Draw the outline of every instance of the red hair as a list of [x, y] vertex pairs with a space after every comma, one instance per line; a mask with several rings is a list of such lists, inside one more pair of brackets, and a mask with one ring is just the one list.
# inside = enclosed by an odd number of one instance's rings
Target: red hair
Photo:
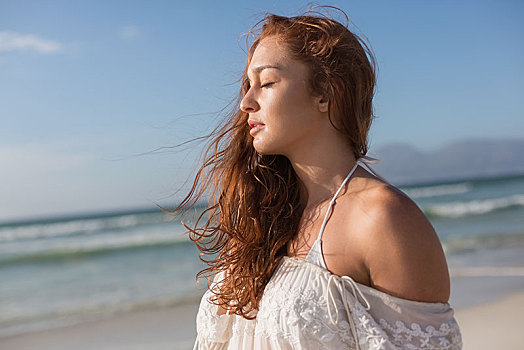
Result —
[[[209, 205], [198, 219], [193, 228], [184, 225], [190, 232], [189, 236], [201, 252], [201, 258], [208, 266], [196, 276], [211, 276], [223, 271], [223, 278], [214, 292], [214, 302], [231, 312], [252, 319], [251, 311], [257, 308], [265, 287], [287, 250], [288, 244], [296, 237], [307, 198], [305, 189], [288, 159], [280, 155], [260, 155], [254, 150], [247, 122], [248, 114], [239, 110], [240, 102], [249, 87], [247, 81], [247, 68], [258, 44], [266, 37], [275, 36], [282, 42], [294, 58], [307, 64], [310, 74], [309, 79], [311, 92], [321, 94], [329, 98], [329, 119], [333, 126], [345, 136], [356, 158], [366, 154], [368, 149], [368, 133], [373, 117], [372, 101], [375, 87], [375, 60], [367, 45], [344, 25], [328, 17], [311, 11], [301, 16], [289, 17], [268, 14], [247, 33], [257, 36], [249, 48], [246, 67], [242, 77], [242, 87], [232, 112], [228, 115], [225, 123], [214, 130], [210, 136], [210, 143], [204, 154], [203, 164], [197, 172], [190, 192], [172, 212], [191, 208], [206, 191], [210, 190]], [[262, 27], [259, 34], [254, 33], [261, 23]], [[204, 225], [199, 224], [205, 218]]]

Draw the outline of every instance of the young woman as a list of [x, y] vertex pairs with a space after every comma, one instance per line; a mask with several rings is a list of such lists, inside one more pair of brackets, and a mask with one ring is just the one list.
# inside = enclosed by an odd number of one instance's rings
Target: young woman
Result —
[[[366, 157], [369, 131], [373, 117], [372, 102], [375, 84], [375, 63], [369, 48], [342, 24], [325, 16], [310, 13], [292, 18], [269, 15], [262, 20], [262, 30], [250, 47], [239, 100], [227, 122], [216, 130], [192, 189], [180, 207], [193, 205], [206, 189], [211, 189], [211, 204], [201, 217], [208, 216], [203, 227], [188, 228], [209, 267], [200, 273], [215, 277], [202, 299], [197, 318], [196, 349], [461, 349], [461, 335], [449, 304], [450, 284], [446, 260], [438, 238], [432, 226], [416, 204], [402, 192], [372, 171], [367, 163], [377, 161]], [[200, 182], [200, 192], [194, 192]]]

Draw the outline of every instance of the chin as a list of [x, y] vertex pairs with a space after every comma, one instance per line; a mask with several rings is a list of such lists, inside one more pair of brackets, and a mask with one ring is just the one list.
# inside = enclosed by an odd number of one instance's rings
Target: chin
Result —
[[262, 143], [264, 142], [257, 141], [255, 138], [252, 143], [252, 144], [254, 148], [257, 153], [262, 155], [266, 155], [266, 147], [263, 146], [266, 146]]
[[253, 146], [257, 153], [261, 155], [270, 155], [274, 154], [273, 149], [274, 148], [267, 144], [267, 143], [259, 141], [257, 143], [257, 140], [255, 138], [253, 141]]
[[284, 155], [284, 149], [286, 145], [286, 142], [281, 142], [285, 140], [277, 140], [271, 140], [271, 142], [267, 142], [270, 141], [261, 137], [257, 139], [256, 135], [253, 140], [252, 144], [256, 152], [261, 155]]
[[269, 156], [272, 155], [284, 155], [283, 153], [276, 150], [272, 150], [265, 148], [259, 149], [261, 148], [254, 147], [256, 151], [259, 155]]
[[256, 147], [254, 147], [255, 151], [260, 155], [271, 155], [271, 153], [266, 150], [262, 148]]

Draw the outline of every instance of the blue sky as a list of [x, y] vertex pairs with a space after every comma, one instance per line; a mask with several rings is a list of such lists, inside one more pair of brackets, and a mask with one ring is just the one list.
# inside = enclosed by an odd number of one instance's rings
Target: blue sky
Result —
[[[217, 114], [238, 92], [237, 82], [245, 60], [243, 34], [266, 12], [295, 16], [308, 7], [305, 1], [198, 1], [193, 3], [177, 1], [0, 1], [0, 221], [20, 218], [146, 206], [156, 201], [166, 204], [177, 202], [183, 192], [175, 193], [195, 170], [199, 147], [197, 143], [184, 150], [144, 156], [135, 156], [163, 146], [171, 146], [200, 135], [215, 125]], [[522, 137], [524, 128], [524, 1], [332, 1], [318, 4], [334, 5], [347, 12], [351, 20], [350, 29], [366, 36], [374, 51], [379, 67], [375, 109], [377, 117], [371, 131], [371, 149], [389, 142], [406, 142], [423, 150], [434, 149], [450, 141], [473, 137], [506, 138]]]

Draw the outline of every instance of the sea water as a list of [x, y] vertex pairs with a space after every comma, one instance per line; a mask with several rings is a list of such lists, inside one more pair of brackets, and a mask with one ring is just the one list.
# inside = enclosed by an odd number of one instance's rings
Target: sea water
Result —
[[[205, 266], [199, 259], [199, 252], [188, 238], [184, 227], [173, 217], [157, 209], [149, 209], [142, 211], [124, 212], [0, 224], [0, 337], [68, 325], [117, 313], [171, 306], [182, 303], [196, 302], [207, 288], [206, 280], [196, 283], [195, 274]], [[484, 179], [474, 179], [443, 183], [428, 183], [398, 187], [415, 201], [432, 223], [442, 242], [452, 271], [454, 266], [481, 265], [485, 267], [510, 265], [524, 250], [524, 175]], [[202, 208], [196, 208], [187, 221], [191, 222]], [[492, 255], [493, 250], [507, 253]]]

